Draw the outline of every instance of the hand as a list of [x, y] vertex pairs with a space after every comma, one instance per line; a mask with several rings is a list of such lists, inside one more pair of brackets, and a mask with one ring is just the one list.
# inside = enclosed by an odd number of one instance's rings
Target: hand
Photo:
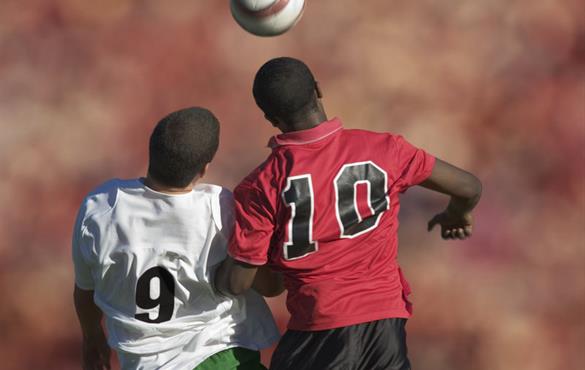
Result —
[[441, 235], [443, 239], [458, 239], [463, 240], [471, 236], [473, 223], [471, 213], [458, 214], [451, 211], [447, 210], [434, 216], [428, 223], [428, 231], [431, 231], [437, 224], [441, 225]]
[[98, 370], [111, 369], [110, 362], [110, 349], [104, 334], [102, 330], [100, 330], [90, 337], [84, 339], [82, 347], [83, 364], [82, 365], [83, 370]]

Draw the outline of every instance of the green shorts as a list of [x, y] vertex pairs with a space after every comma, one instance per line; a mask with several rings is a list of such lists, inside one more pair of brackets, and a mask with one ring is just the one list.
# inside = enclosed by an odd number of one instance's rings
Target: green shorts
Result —
[[260, 361], [260, 352], [239, 347], [235, 347], [216, 353], [197, 366], [194, 370], [266, 370], [266, 367], [263, 366]]

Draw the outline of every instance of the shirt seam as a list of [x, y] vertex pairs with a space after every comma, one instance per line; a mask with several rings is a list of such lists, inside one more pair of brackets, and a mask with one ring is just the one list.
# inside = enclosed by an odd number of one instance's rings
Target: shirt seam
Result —
[[[289, 322], [288, 328], [292, 330], [307, 331], [327, 330], [330, 329], [347, 326], [354, 325], [371, 321], [380, 320], [386, 318], [392, 318], [385, 315], [390, 315], [393, 317], [410, 317], [411, 315], [406, 308], [402, 309], [397, 309], [385, 310], [373, 312], [369, 312], [366, 314], [348, 316], [344, 316], [337, 319], [323, 320], [314, 322], [309, 325], [301, 326], [291, 325]], [[356, 322], [353, 320], [361, 320], [365, 318], [365, 321]], [[386, 316], [384, 317], [374, 318], [379, 315]], [[368, 318], [372, 318], [371, 320], [366, 319]]]
[[243, 257], [233, 255], [228, 249], [228, 255], [237, 261], [246, 263], [251, 264], [257, 266], [261, 266], [266, 264], [267, 262], [267, 258], [266, 260], [262, 260], [250, 259]]
[[322, 140], [332, 135], [337, 132], [344, 128], [341, 126], [317, 138], [311, 140], [303, 141], [294, 141], [282, 143], [278, 143], [278, 139], [275, 139], [276, 146], [274, 147], [293, 145], [302, 145], [311, 144]]

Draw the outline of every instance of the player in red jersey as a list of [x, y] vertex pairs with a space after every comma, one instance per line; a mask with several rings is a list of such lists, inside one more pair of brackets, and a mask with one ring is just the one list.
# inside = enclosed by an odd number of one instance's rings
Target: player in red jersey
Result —
[[281, 340], [272, 358], [271, 369], [315, 369], [410, 369], [405, 340], [405, 324], [412, 311], [407, 298], [410, 290], [397, 262], [398, 194], [417, 184], [450, 195], [451, 199], [446, 209], [429, 221], [429, 231], [438, 223], [444, 239], [466, 239], [472, 232], [471, 211], [478, 202], [482, 185], [475, 176], [438, 159], [413, 146], [400, 136], [362, 130], [344, 129], [339, 118], [328, 119], [321, 102], [321, 92], [311, 72], [303, 62], [290, 58], [278, 58], [269, 61], [259, 70], [255, 78], [253, 91], [256, 102], [270, 122], [283, 132], [270, 140], [271, 155], [236, 187], [234, 194], [236, 202], [236, 225], [229, 249], [229, 255], [216, 276], [216, 286], [221, 291], [238, 295], [252, 286], [258, 267], [268, 264], [276, 273], [261, 286], [256, 278], [255, 289], [269, 295], [281, 292], [278, 276], [282, 275], [287, 292], [287, 307], [291, 314], [288, 330]]

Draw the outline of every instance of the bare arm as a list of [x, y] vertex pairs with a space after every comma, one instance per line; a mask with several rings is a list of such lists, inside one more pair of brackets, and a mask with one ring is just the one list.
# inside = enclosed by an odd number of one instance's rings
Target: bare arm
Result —
[[221, 294], [239, 295], [252, 288], [264, 296], [271, 297], [279, 295], [284, 289], [282, 282], [282, 278], [280, 274], [272, 272], [266, 265], [262, 266], [256, 266], [237, 261], [229, 256], [222, 263], [216, 272], [215, 281], [216, 288]]
[[97, 370], [110, 369], [110, 350], [101, 324], [102, 312], [95, 304], [93, 298], [94, 291], [83, 290], [75, 286], [74, 291], [74, 302], [82, 333], [82, 351], [83, 361], [82, 366], [84, 370]]
[[253, 283], [252, 288], [262, 295], [266, 297], [274, 297], [280, 295], [285, 289], [283, 283], [283, 279], [282, 274], [273, 271], [266, 265], [259, 267]]
[[478, 202], [481, 196], [482, 188], [480, 180], [472, 174], [439, 159], [436, 159], [435, 165], [432, 172], [431, 176], [420, 185], [426, 188], [446, 194], [452, 197], [445, 211], [436, 215], [429, 221], [428, 226], [429, 232], [437, 224], [441, 225], [441, 234], [444, 239], [465, 239], [472, 234], [473, 222], [471, 212]]

